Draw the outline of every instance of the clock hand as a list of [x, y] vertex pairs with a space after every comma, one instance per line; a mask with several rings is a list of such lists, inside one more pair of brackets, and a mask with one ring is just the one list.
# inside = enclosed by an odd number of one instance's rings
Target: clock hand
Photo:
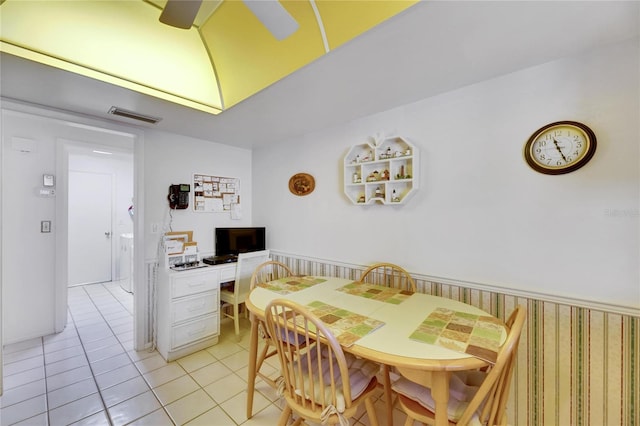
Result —
[[560, 148], [556, 139], [554, 138], [553, 137], [553, 141], [556, 147], [556, 148], [562, 157], [565, 162], [567, 162], [567, 160], [563, 153], [562, 152]]

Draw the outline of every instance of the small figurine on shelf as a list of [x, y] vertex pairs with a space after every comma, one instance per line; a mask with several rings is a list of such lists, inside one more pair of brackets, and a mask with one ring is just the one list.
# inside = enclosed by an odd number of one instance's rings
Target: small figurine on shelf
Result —
[[386, 151], [386, 155], [385, 158], [391, 158], [392, 154], [391, 152], [391, 148], [389, 146]]
[[384, 198], [384, 195], [382, 191], [380, 186], [379, 186], [375, 189], [374, 196], [376, 198]]
[[353, 175], [352, 180], [353, 178], [353, 183], [360, 183], [360, 177], [358, 173], [356, 172], [354, 172]]
[[389, 180], [390, 176], [390, 175], [389, 171], [385, 169], [382, 174], [382, 179], [385, 180]]
[[364, 203], [365, 201], [365, 196], [363, 195], [361, 195], [358, 200], [358, 203]]
[[411, 154], [411, 149], [409, 148], [407, 148], [404, 154], [406, 156], [410, 156]]
[[355, 163], [359, 163], [360, 161], [360, 157], [358, 153], [355, 158]]
[[399, 202], [400, 200], [401, 199], [397, 196], [396, 191], [397, 190], [393, 189], [392, 194], [392, 202]]

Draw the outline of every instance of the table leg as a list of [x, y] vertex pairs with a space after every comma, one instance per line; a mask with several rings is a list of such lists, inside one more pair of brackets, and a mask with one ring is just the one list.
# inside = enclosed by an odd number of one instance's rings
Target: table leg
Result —
[[435, 426], [445, 426], [449, 424], [447, 412], [449, 395], [449, 382], [451, 373], [446, 371], [433, 371], [433, 377], [432, 396], [435, 403]]
[[387, 426], [393, 426], [393, 394], [391, 389], [390, 372], [389, 373], [390, 367], [387, 365], [383, 365], [383, 373], [385, 397], [386, 402], [387, 420]]
[[258, 347], [258, 321], [252, 318], [251, 324], [250, 345], [249, 353], [248, 376], [247, 401], [246, 413], [249, 420], [252, 416], [252, 407], [255, 388], [257, 355]]

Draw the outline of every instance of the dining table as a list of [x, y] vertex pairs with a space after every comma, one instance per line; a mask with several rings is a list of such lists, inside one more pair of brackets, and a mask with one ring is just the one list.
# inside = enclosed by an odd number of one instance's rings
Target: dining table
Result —
[[[480, 317], [498, 320], [480, 309], [465, 303], [442, 297], [420, 293], [414, 293], [362, 283], [346, 278], [323, 276], [303, 276], [285, 278], [265, 283], [261, 283], [252, 290], [246, 300], [246, 305], [252, 316], [248, 372], [247, 417], [251, 418], [255, 386], [259, 333], [256, 318], [264, 321], [266, 308], [273, 299], [287, 299], [314, 309], [338, 309], [340, 315], [350, 314], [369, 326], [346, 331], [341, 343], [343, 350], [358, 357], [396, 368], [399, 373], [410, 380], [430, 388], [435, 405], [435, 425], [448, 425], [447, 408], [449, 397], [449, 381], [453, 371], [474, 370], [488, 366], [491, 362], [472, 354], [448, 348], [421, 338], [419, 329], [426, 319], [438, 312], [460, 312]], [[387, 424], [391, 426], [393, 406], [389, 380], [384, 380]], [[504, 342], [507, 334], [506, 329], [499, 335], [500, 345]]]

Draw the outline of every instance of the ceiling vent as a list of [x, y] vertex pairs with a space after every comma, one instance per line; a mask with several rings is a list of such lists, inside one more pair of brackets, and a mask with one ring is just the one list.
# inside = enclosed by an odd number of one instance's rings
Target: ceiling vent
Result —
[[144, 115], [135, 112], [112, 106], [108, 112], [111, 114], [148, 123], [155, 124], [161, 120], [161, 118]]

